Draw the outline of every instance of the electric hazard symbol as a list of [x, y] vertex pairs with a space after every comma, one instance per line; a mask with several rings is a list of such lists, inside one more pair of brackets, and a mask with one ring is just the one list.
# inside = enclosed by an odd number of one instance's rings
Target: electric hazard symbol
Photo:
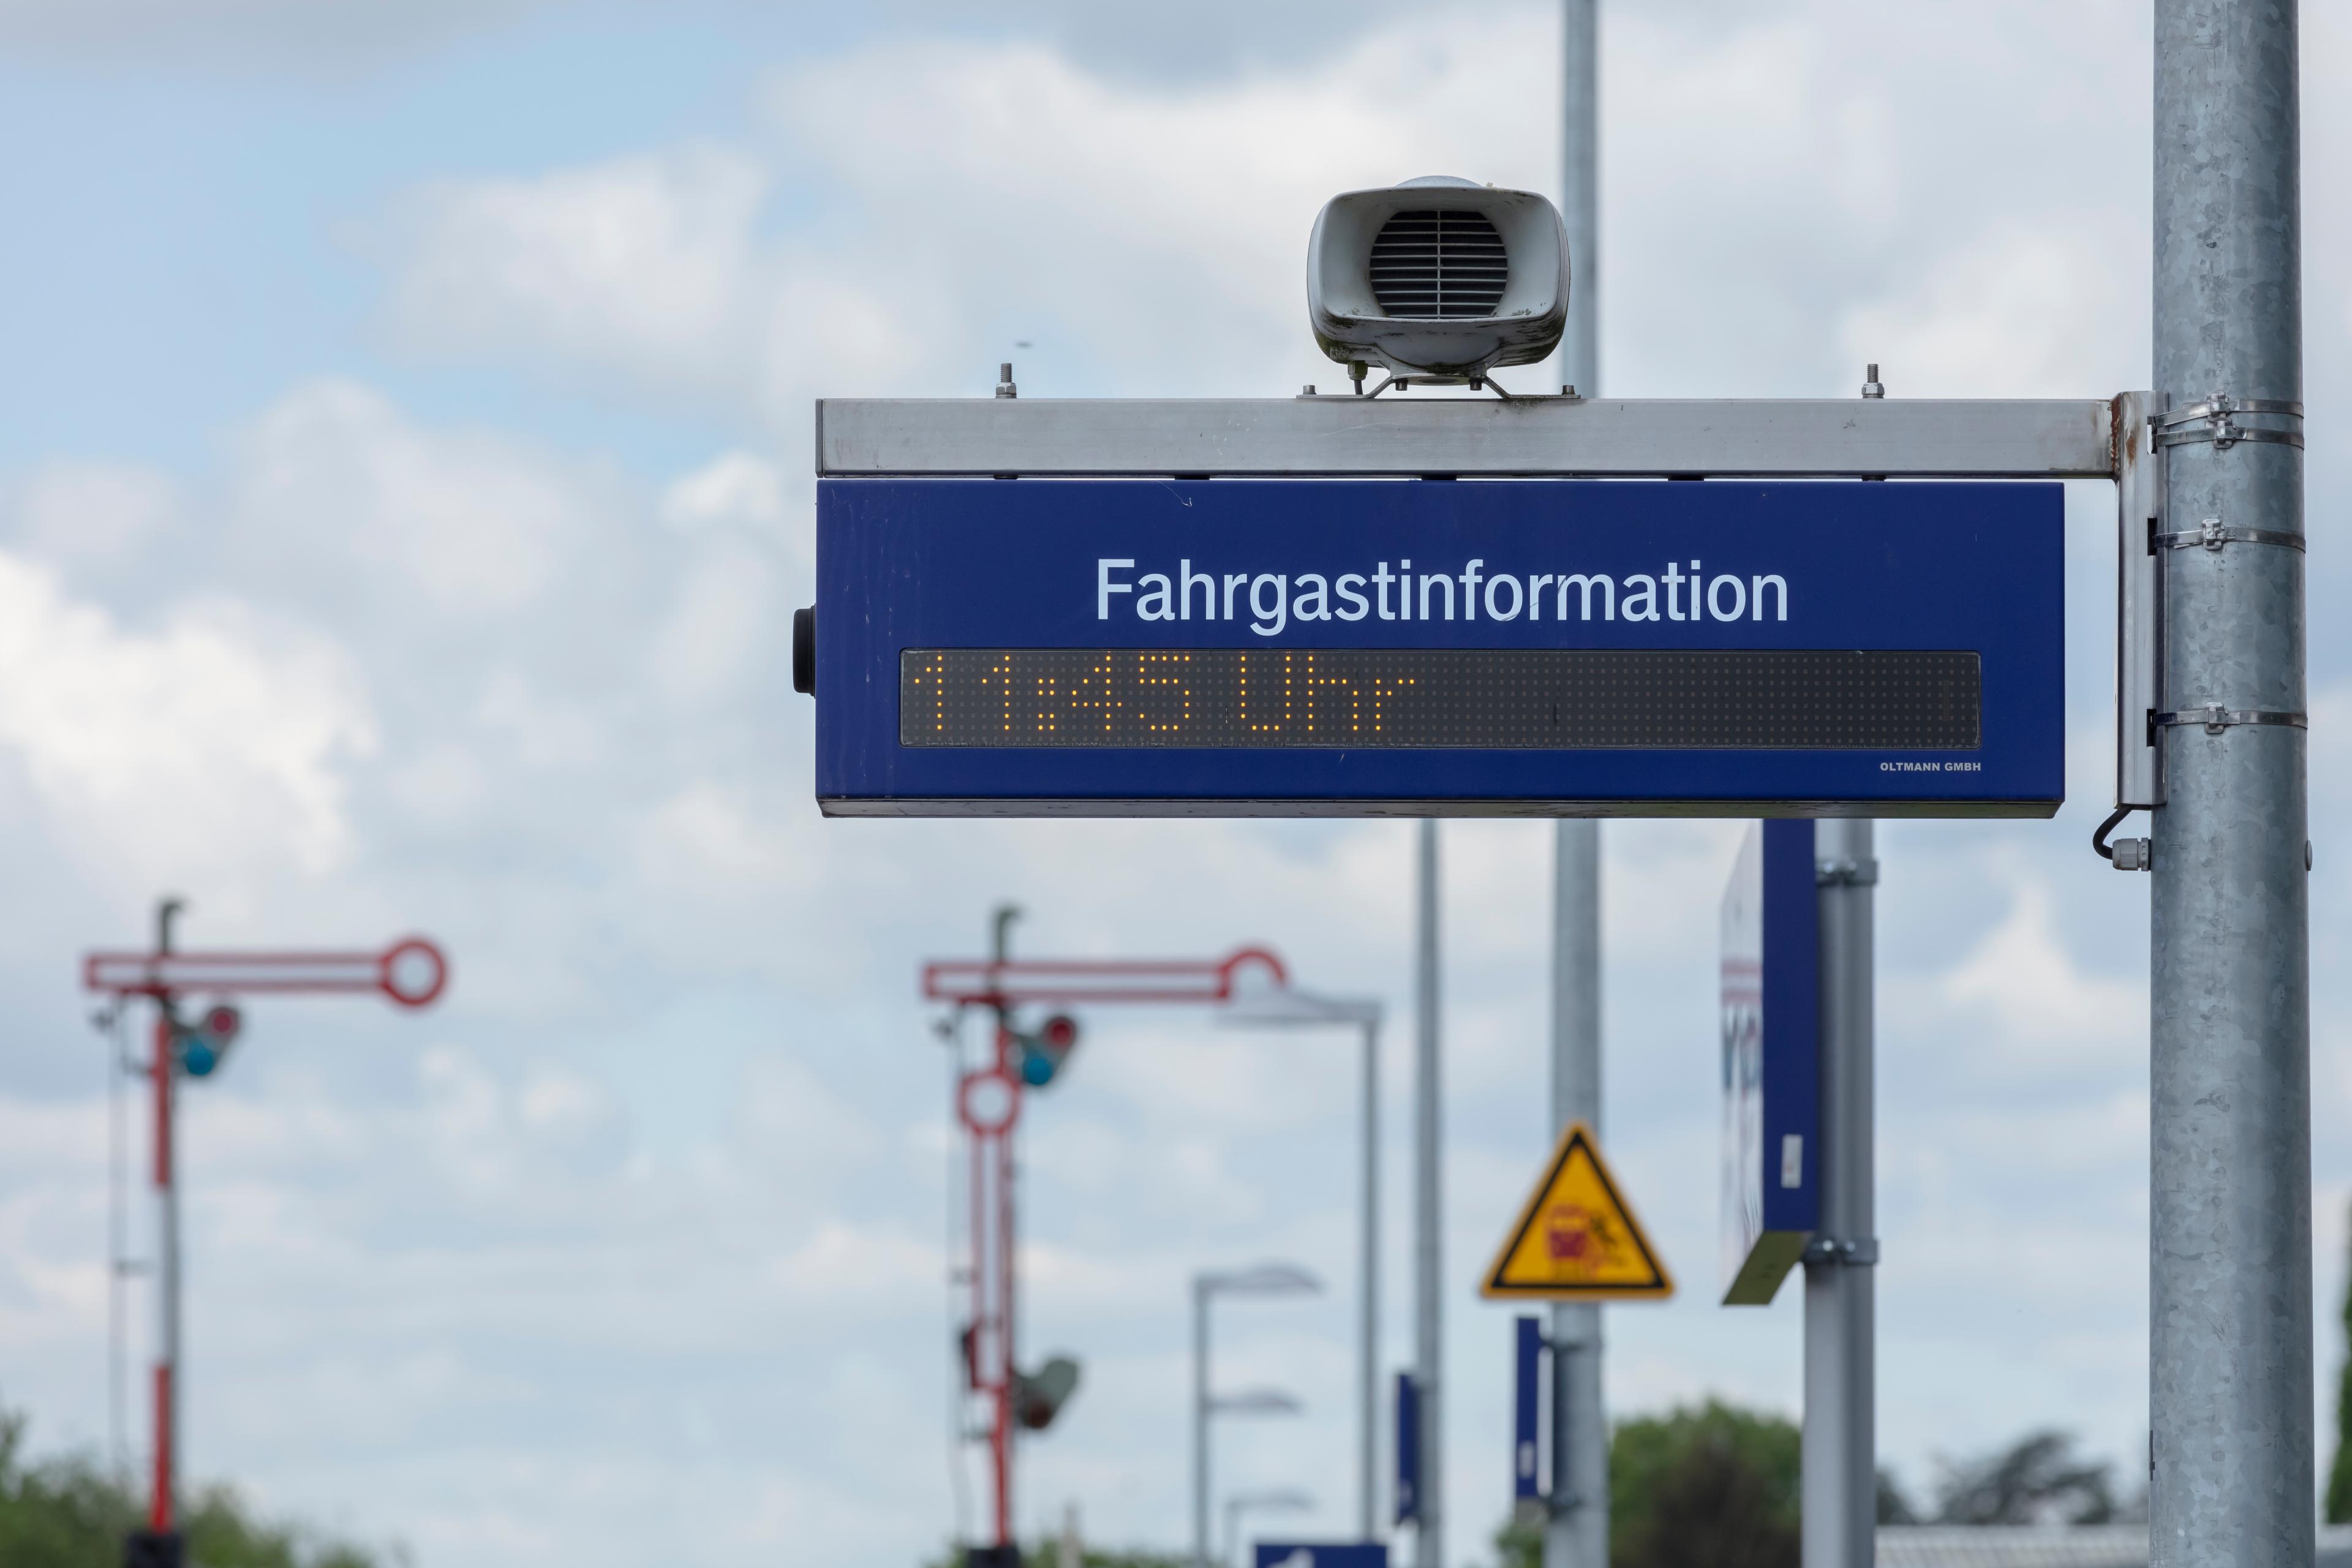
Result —
[[1562, 1138], [1535, 1191], [1508, 1232], [1480, 1290], [1488, 1299], [1549, 1298], [1576, 1300], [1630, 1298], [1664, 1300], [1674, 1294], [1672, 1279], [1612, 1179], [1585, 1126], [1572, 1125]]

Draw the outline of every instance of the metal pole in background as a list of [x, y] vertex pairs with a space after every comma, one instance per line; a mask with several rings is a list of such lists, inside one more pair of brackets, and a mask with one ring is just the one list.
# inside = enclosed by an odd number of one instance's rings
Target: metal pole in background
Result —
[[1210, 1568], [1210, 1488], [1208, 1426], [1210, 1414], [1208, 1321], [1209, 1285], [1205, 1276], [1196, 1276], [1193, 1284], [1193, 1384], [1192, 1479], [1193, 1568]]
[[1440, 1378], [1442, 1357], [1439, 996], [1438, 824], [1426, 817], [1417, 824], [1416, 1057], [1415, 1148], [1416, 1155], [1416, 1375], [1420, 1457], [1414, 1556], [1417, 1568], [1443, 1568], [1443, 1428]]
[[1378, 1503], [1380, 1317], [1379, 1309], [1380, 1123], [1379, 1100], [1380, 1017], [1375, 1014], [1363, 1021], [1361, 1186], [1360, 1260], [1359, 1541], [1370, 1542], [1381, 1539]]
[[1565, 329], [1558, 354], [1561, 382], [1589, 399], [1598, 394], [1599, 215], [1598, 17], [1600, 0], [1563, 0], [1563, 157], [1560, 212], [1569, 240], [1570, 277]]
[[1815, 825], [1820, 918], [1820, 1229], [1805, 1260], [1801, 1518], [1802, 1568], [1872, 1568], [1877, 1497], [1874, 1453], [1874, 889], [1877, 877], [1873, 823], [1865, 819], [1823, 819]]
[[2222, 548], [2167, 550], [2163, 709], [2217, 710], [2164, 729], [2165, 805], [2152, 813], [2150, 1458], [2152, 1563], [2205, 1567], [2311, 1562], [2314, 1542], [2305, 672], [2303, 484], [2297, 8], [2292, 0], [2158, 0], [2155, 7], [2153, 345], [2168, 497], [2167, 531], [2216, 521], [2231, 537]]
[[[1595, 1303], [1559, 1303], [1552, 1308], [1551, 1491], [1544, 1549], [1544, 1568], [1605, 1568], [1609, 1561], [1609, 1453], [1602, 1376], [1602, 1310]], [[1553, 1120], [1559, 1129], [1580, 1120], [1598, 1135], [1601, 1127], [1599, 837], [1594, 821], [1561, 821], [1556, 843], [1557, 891], [1553, 977]]]
[[[1607, 1568], [1609, 1558], [1609, 1454], [1602, 1373], [1603, 1324], [1597, 1303], [1558, 1303], [1552, 1308], [1551, 1493], [1543, 1549], [1544, 1568]], [[1556, 824], [1554, 940], [1552, 958], [1552, 1106], [1555, 1131], [1581, 1120], [1598, 1135], [1601, 1125], [1601, 1056], [1600, 824], [1592, 819], [1563, 819]], [[1587, 397], [1598, 394], [1598, 0], [1563, 0], [1563, 163], [1560, 210], [1567, 229], [1570, 264], [1569, 318], [1559, 353], [1561, 381]]]

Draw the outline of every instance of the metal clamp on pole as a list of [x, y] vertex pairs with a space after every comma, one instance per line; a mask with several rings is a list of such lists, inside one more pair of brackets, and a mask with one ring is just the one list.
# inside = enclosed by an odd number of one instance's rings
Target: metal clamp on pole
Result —
[[2175, 549], [2202, 548], [2218, 552], [2225, 543], [2239, 542], [2278, 546], [2302, 552], [2307, 548], [2304, 535], [2285, 531], [2224, 527], [2219, 518], [2207, 518], [2197, 530], [2153, 534], [2150, 542], [2155, 547]]
[[2301, 431], [2239, 425], [2235, 416], [2243, 414], [2278, 416], [2302, 421], [2304, 411], [2301, 403], [2284, 400], [2242, 398], [2215, 392], [2204, 401], [2151, 418], [2150, 425], [2158, 448], [2209, 441], [2221, 450], [2241, 441], [2269, 442], [2302, 448], [2305, 443]]
[[1816, 1236], [1807, 1243], [1801, 1256], [1802, 1263], [1863, 1267], [1875, 1266], [1880, 1260], [1880, 1246], [1877, 1238], [1842, 1238]]
[[1822, 858], [1816, 862], [1816, 886], [1875, 886], [1879, 879], [1878, 862], [1874, 858], [1853, 860]]
[[2150, 723], [2159, 727], [2186, 727], [2201, 725], [2209, 734], [2219, 734], [2228, 728], [2237, 726], [2274, 726], [2307, 729], [2307, 715], [2302, 711], [2237, 709], [2211, 704], [2178, 710], [2150, 713]]

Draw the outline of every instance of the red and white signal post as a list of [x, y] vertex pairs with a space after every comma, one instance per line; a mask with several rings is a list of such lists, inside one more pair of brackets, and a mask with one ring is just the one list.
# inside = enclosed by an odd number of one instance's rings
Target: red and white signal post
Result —
[[[152, 1182], [157, 1204], [158, 1348], [152, 1376], [153, 1418], [152, 1495], [147, 1529], [132, 1533], [126, 1545], [127, 1568], [181, 1568], [185, 1554], [178, 1526], [175, 1486], [180, 1429], [181, 1280], [175, 1146], [176, 1084], [180, 1076], [210, 1077], [241, 1030], [241, 1014], [230, 998], [250, 994], [375, 994], [406, 1008], [420, 1008], [435, 1001], [447, 985], [448, 965], [439, 947], [423, 938], [406, 938], [380, 952], [178, 952], [173, 945], [173, 928], [182, 902], [167, 899], [158, 908], [156, 945], [152, 952], [93, 952], [84, 957], [85, 989], [109, 995], [120, 1005], [143, 996], [157, 1006], [149, 1075], [152, 1095]], [[213, 998], [194, 1023], [182, 1016], [181, 1002], [191, 992]]]
[[1058, 1356], [1027, 1374], [1016, 1367], [1015, 1199], [1013, 1142], [1025, 1090], [1050, 1083], [1079, 1037], [1076, 1019], [1058, 1012], [1025, 1030], [1015, 1022], [1019, 1009], [1087, 1005], [1223, 1005], [1234, 999], [1237, 976], [1256, 970], [1270, 987], [1286, 987], [1288, 973], [1272, 951], [1249, 946], [1215, 960], [1013, 960], [1006, 955], [1008, 929], [1018, 910], [1008, 905], [996, 910], [992, 958], [929, 962], [920, 976], [923, 997], [956, 1008], [982, 1007], [993, 1014], [993, 1040], [981, 1065], [964, 1068], [956, 1089], [957, 1115], [968, 1137], [971, 1308], [963, 1340], [969, 1388], [990, 1410], [987, 1439], [992, 1471], [991, 1542], [970, 1549], [968, 1568], [1019, 1568], [1012, 1507], [1014, 1426], [1040, 1429], [1048, 1425], [1077, 1384], [1076, 1364]]

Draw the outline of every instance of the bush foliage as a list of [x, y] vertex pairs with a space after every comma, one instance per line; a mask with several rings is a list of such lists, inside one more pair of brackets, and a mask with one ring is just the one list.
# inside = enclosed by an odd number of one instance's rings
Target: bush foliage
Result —
[[[1801, 1541], [1801, 1444], [1799, 1427], [1789, 1420], [1713, 1402], [1620, 1423], [1612, 1434], [1611, 1471], [1611, 1568], [1797, 1568]], [[1929, 1518], [1941, 1524], [2095, 1523], [2146, 1516], [2143, 1498], [2117, 1495], [2110, 1466], [2077, 1457], [2068, 1434], [2039, 1429], [1979, 1459], [1943, 1465]], [[1540, 1568], [1541, 1527], [1523, 1522], [1507, 1526], [1495, 1540], [1501, 1568]], [[1881, 1524], [1916, 1523], [1923, 1519], [1887, 1472], [1878, 1473], [1876, 1513]]]
[[[144, 1508], [130, 1489], [86, 1456], [67, 1456], [31, 1463], [25, 1455], [26, 1422], [23, 1415], [0, 1411], [0, 1563], [8, 1568], [121, 1568], [125, 1534], [143, 1521]], [[381, 1559], [355, 1546], [320, 1539], [302, 1528], [258, 1521], [232, 1489], [217, 1486], [200, 1489], [186, 1500], [185, 1526], [190, 1568], [386, 1568]]]

